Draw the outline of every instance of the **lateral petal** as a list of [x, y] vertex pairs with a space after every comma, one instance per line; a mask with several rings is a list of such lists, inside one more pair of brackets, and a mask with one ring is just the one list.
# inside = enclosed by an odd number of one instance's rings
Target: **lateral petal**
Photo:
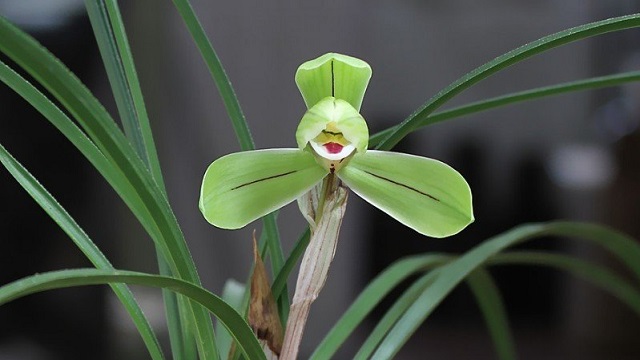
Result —
[[424, 235], [440, 238], [458, 233], [473, 221], [472, 198], [469, 186], [461, 174], [446, 164], [436, 160], [407, 154], [370, 150], [363, 154], [356, 154], [347, 165], [338, 171], [337, 176], [358, 195], [370, 203], [405, 225]]
[[226, 229], [237, 229], [293, 201], [319, 182], [328, 173], [315, 160], [313, 154], [297, 149], [269, 149], [234, 153], [219, 158], [208, 167], [204, 176], [199, 203], [200, 209], [207, 221], [218, 227]]

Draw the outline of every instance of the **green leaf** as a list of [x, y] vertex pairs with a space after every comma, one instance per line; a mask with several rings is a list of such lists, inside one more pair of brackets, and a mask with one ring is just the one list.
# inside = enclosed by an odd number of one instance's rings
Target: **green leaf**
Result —
[[350, 56], [334, 53], [328, 53], [315, 59], [306, 62], [299, 66], [295, 76], [295, 80], [302, 95], [308, 110], [328, 96], [347, 101], [359, 112], [372, 71], [370, 67], [366, 62]]
[[[474, 294], [487, 323], [500, 359], [515, 359], [515, 352], [506, 314], [499, 292], [488, 273], [481, 268], [470, 275], [467, 280]], [[368, 359], [390, 329], [414, 302], [426, 291], [439, 275], [439, 270], [435, 269], [419, 278], [399, 297], [380, 320], [356, 354], [353, 359]], [[429, 270], [426, 265], [423, 270]], [[428, 264], [433, 266], [438, 264]]]
[[[213, 47], [188, 0], [174, 0], [173, 2], [186, 25], [204, 60], [217, 86], [230, 119], [240, 146], [243, 151], [254, 150], [255, 146], [247, 123], [234, 90], [218, 57]], [[265, 229], [270, 235], [267, 239], [269, 249], [271, 257], [271, 264], [273, 273], [279, 272], [284, 259], [279, 236], [275, 219], [272, 214], [267, 214], [264, 219]], [[285, 286], [284, 295], [279, 301], [279, 305], [288, 308], [288, 299], [287, 290]]]
[[398, 153], [369, 150], [363, 154], [356, 154], [347, 165], [338, 171], [338, 176], [358, 195], [405, 225], [424, 235], [441, 238], [452, 235], [460, 231], [474, 220], [471, 199], [471, 192], [465, 179], [456, 171], [449, 166], [439, 161], [427, 158]]
[[625, 235], [605, 227], [596, 225], [566, 222], [554, 222], [546, 224], [540, 224], [524, 225], [502, 234], [489, 239], [483, 242], [457, 259], [440, 268], [440, 274], [430, 287], [428, 292], [424, 292], [403, 315], [390, 331], [373, 355], [372, 359], [385, 359], [392, 358], [415, 331], [424, 320], [451, 291], [456, 286], [471, 273], [497, 254], [505, 249], [536, 237], [553, 235], [558, 236], [569, 236], [594, 242], [612, 253], [634, 272], [640, 279], [640, 245]]
[[175, 6], [179, 12], [192, 37], [203, 57], [221, 95], [225, 107], [231, 119], [233, 127], [240, 144], [241, 149], [244, 151], [256, 149], [252, 137], [237, 98], [223, 67], [213, 47], [192, 8], [188, 0], [172, 0]]
[[[245, 320], [229, 305], [217, 296], [197, 285], [175, 278], [129, 271], [86, 269], [56, 271], [40, 274], [21, 279], [0, 287], [0, 305], [31, 294], [48, 290], [89, 285], [120, 283], [132, 284], [167, 289], [182, 294], [205, 307], [219, 319], [233, 336], [240, 349], [248, 359], [266, 359], [259, 343]], [[198, 322], [196, 327], [209, 325]]]
[[[279, 230], [276, 221], [275, 215], [271, 213], [264, 217], [263, 216], [264, 230], [267, 239], [266, 243], [269, 248], [269, 252], [271, 255], [271, 267], [273, 272], [280, 271], [283, 267], [285, 262], [282, 248], [280, 240]], [[286, 286], [280, 296], [274, 294], [278, 307], [278, 315], [284, 324], [288, 316], [290, 305]], [[261, 253], [261, 258], [265, 258], [262, 255]]]
[[[553, 96], [574, 92], [615, 86], [631, 82], [640, 81], [640, 71], [632, 71], [606, 76], [596, 77], [526, 90], [475, 102], [443, 111], [431, 114], [416, 121], [416, 129], [451, 119], [466, 116], [488, 110], [512, 104]], [[398, 128], [399, 124], [370, 136], [369, 145], [373, 147], [379, 144], [383, 139], [387, 137]]]
[[0, 80], [7, 85], [26, 100], [79, 149], [82, 153], [94, 166], [116, 191], [122, 197], [129, 200], [129, 205], [135, 213], [144, 211], [144, 205], [136, 194], [135, 190], [123, 174], [119, 171], [106, 159], [104, 155], [78, 127], [57, 107], [39, 91], [0, 60]]
[[[49, 91], [69, 112], [85, 130], [87, 134], [107, 159], [126, 179], [133, 193], [118, 192], [159, 247], [175, 274], [194, 283], [200, 283], [198, 275], [181, 230], [164, 194], [113, 120], [99, 102], [81, 82], [57, 59], [30, 36], [0, 17], [0, 50], [13, 60]], [[210, 318], [203, 309], [188, 310], [186, 317], [196, 316], [199, 320], [194, 322], [208, 322], [210, 326], [197, 328], [198, 343], [203, 358], [216, 357], [213, 338], [213, 328]], [[86, 148], [79, 148], [85, 155]]]
[[[145, 163], [151, 172], [160, 189], [166, 193], [165, 187], [149, 122], [140, 87], [119, 9], [116, 1], [86, 0], [85, 4], [103, 60], [126, 135], [135, 149], [138, 155]], [[167, 291], [163, 291], [164, 304], [173, 356], [176, 360], [189, 358], [185, 352], [181, 332], [188, 333], [188, 331], [182, 331], [178, 303], [174, 293]], [[157, 249], [158, 266], [161, 274], [166, 275], [171, 275], [171, 270], [162, 255], [161, 249]]]
[[533, 56], [562, 45], [606, 33], [640, 26], [640, 14], [634, 14], [609, 19], [575, 27], [544, 37], [513, 50], [498, 57], [473, 70], [452, 83], [429, 100], [400, 124], [394, 131], [378, 144], [377, 149], [388, 150], [394, 147], [399, 141], [418, 127], [418, 123], [428, 117], [431, 113], [461, 92], [482, 80], [503, 69]]
[[103, 3], [106, 9], [106, 14], [103, 13], [99, 20], [103, 23], [103, 26], [113, 32], [111, 42], [107, 39], [101, 40], [97, 38], [99, 44], [108, 42], [112, 46], [101, 50], [105, 64], [114, 62], [121, 65], [110, 70], [117, 73], [112, 76], [118, 80], [119, 86], [112, 86], [113, 93], [119, 97], [126, 98], [126, 102], [131, 105], [125, 107], [126, 111], [121, 111], [121, 117], [127, 136], [134, 146], [141, 159], [148, 164], [150, 170], [160, 189], [165, 190], [164, 182], [147, 112], [136, 70], [120, 11], [116, 0], [87, 0], [88, 4], [93, 1]]
[[388, 267], [380, 274], [374, 278], [360, 294], [353, 303], [344, 313], [316, 349], [310, 358], [316, 360], [330, 359], [334, 357], [335, 353], [339, 348], [353, 332], [353, 331], [376, 306], [386, 297], [389, 292], [403, 281], [416, 272], [431, 269], [444, 263], [450, 259], [450, 256], [439, 254], [427, 254], [409, 257], [399, 260]]
[[514, 342], [503, 300], [497, 287], [490, 274], [484, 268], [479, 268], [468, 276], [467, 281], [476, 299], [488, 328], [495, 347], [498, 359], [505, 360], [513, 360], [517, 358]]
[[[506, 313], [501, 297], [489, 274], [484, 269], [478, 269], [467, 278], [467, 280], [482, 312], [493, 339], [499, 359], [516, 359], [515, 351]], [[369, 359], [372, 353], [378, 346], [389, 330], [415, 301], [424, 293], [439, 275], [439, 270], [435, 269], [417, 280], [398, 298], [375, 327], [359, 350], [353, 359]]]
[[[147, 231], [162, 245], [164, 239], [160, 236], [177, 235], [175, 225], [171, 230], [161, 225], [158, 216], [163, 216], [165, 223], [171, 215], [166, 199], [156, 191], [157, 187], [139, 159], [113, 120], [99, 102], [79, 80], [57, 59], [31, 37], [0, 17], [0, 50], [6, 54], [55, 96], [80, 124], [111, 166], [118, 172], [122, 173], [130, 191], [125, 192], [114, 186], [124, 200], [140, 220]], [[38, 100], [32, 100], [31, 96], [36, 96], [24, 79], [16, 77], [7, 69], [5, 78], [14, 89], [20, 88], [21, 94], [26, 100], [50, 113], [54, 113], [46, 102], [41, 100], [41, 94], [37, 94]], [[55, 114], [55, 119], [46, 117], [67, 136], [90, 161], [99, 161], [97, 157], [87, 153], [89, 148], [84, 140], [82, 146], [78, 146], [79, 137], [70, 124], [61, 124], [69, 119]], [[166, 247], [163, 251], [165, 257], [171, 253]], [[96, 167], [104, 176], [104, 169]]]
[[146, 161], [146, 152], [144, 147], [144, 143], [137, 118], [137, 112], [134, 105], [130, 87], [127, 80], [123, 65], [123, 60], [118, 48], [105, 3], [103, 0], [85, 0], [85, 5], [102, 58], [105, 69], [107, 74], [122, 123], [126, 135], [134, 146], [139, 156]]
[[282, 295], [287, 283], [289, 276], [308, 245], [310, 240], [310, 231], [308, 227], [301, 235], [297, 241], [296, 244], [279, 272], [274, 279], [272, 286], [272, 292], [276, 298]]
[[207, 221], [216, 226], [227, 229], [237, 229], [281, 207], [294, 200], [320, 181], [327, 173], [315, 160], [312, 154], [296, 149], [267, 149], [229, 154], [214, 161], [206, 171], [201, 189], [200, 208]]
[[40, 112], [79, 149], [112, 186], [120, 196], [129, 200], [129, 206], [136, 212], [143, 212], [144, 206], [131, 185], [121, 172], [114, 168], [97, 148], [75, 124], [71, 120], [40, 92], [0, 61], [0, 81], [5, 83], [25, 99]]
[[354, 357], [357, 360], [365, 360], [369, 359], [372, 353], [389, 330], [406, 311], [407, 308], [411, 306], [422, 293], [427, 290], [438, 276], [438, 271], [434, 270], [422, 276], [411, 285], [394, 303], [376, 325]]
[[[112, 266], [105, 256], [76, 222], [66, 211], [36, 179], [18, 162], [14, 159], [0, 143], [0, 161], [18, 182], [61, 228], [96, 267], [100, 269], [113, 270]], [[145, 344], [150, 354], [153, 359], [165, 359], [157, 337], [130, 290], [126, 286], [119, 284], [113, 284], [112, 289], [124, 306], [142, 337]]]
[[546, 266], [555, 268], [569, 273], [590, 283], [604, 291], [608, 292], [626, 305], [640, 317], [640, 291], [626, 280], [620, 276], [603, 266], [595, 264], [570, 256], [560, 254], [528, 251], [514, 251], [496, 255], [489, 262], [490, 265], [523, 265]]

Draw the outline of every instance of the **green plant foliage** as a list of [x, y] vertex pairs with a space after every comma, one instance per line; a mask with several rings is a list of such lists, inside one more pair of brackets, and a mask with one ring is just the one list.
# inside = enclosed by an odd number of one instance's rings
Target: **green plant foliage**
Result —
[[[475, 102], [440, 112], [436, 112], [426, 116], [421, 116], [416, 122], [416, 131], [420, 128], [448, 120], [462, 117], [512, 104], [523, 102], [580, 91], [590, 90], [621, 85], [627, 83], [640, 81], [640, 71], [631, 71], [618, 74], [603, 76], [532, 89], [505, 95]], [[369, 142], [370, 146], [376, 146], [393, 132], [397, 130], [400, 125], [378, 132], [370, 137]]]
[[394, 129], [394, 131], [378, 144], [377, 148], [383, 150], [389, 150], [399, 142], [405, 136], [417, 129], [418, 123], [422, 121], [438, 108], [466, 89], [486, 78], [510, 66], [551, 49], [580, 40], [610, 32], [633, 28], [640, 26], [640, 14], [635, 14], [608, 19], [575, 27], [547, 36], [508, 52], [471, 71], [452, 83], [435, 95]]
[[495, 347], [497, 358], [504, 360], [509, 360], [517, 358], [515, 346], [509, 323], [505, 306], [499, 291], [493, 279], [487, 270], [480, 268], [473, 272], [467, 279], [467, 281], [476, 299]]
[[507, 248], [537, 237], [553, 235], [558, 236], [568, 236], [590, 241], [598, 244], [618, 258], [637, 275], [640, 267], [637, 261], [640, 257], [640, 246], [632, 239], [611, 229], [597, 225], [566, 222], [554, 222], [545, 224], [524, 225], [485, 241], [459, 257], [438, 269], [439, 273], [433, 283], [417, 298], [392, 327], [373, 355], [373, 359], [387, 359], [394, 356], [422, 322], [461, 281], [475, 270], [481, 267], [494, 256]]
[[[150, 170], [160, 190], [166, 193], [164, 182], [142, 93], [135, 69], [133, 58], [130, 49], [116, 0], [85, 1], [86, 7], [111, 85], [125, 133], [139, 156]], [[172, 351], [174, 359], [181, 359], [190, 358], [186, 353], [182, 333], [188, 333], [182, 330], [179, 305], [174, 293], [167, 291], [163, 291], [164, 300]], [[163, 257], [161, 249], [157, 248], [158, 264], [161, 274], [170, 276], [171, 272], [169, 265]], [[183, 314], [188, 309], [182, 309]]]
[[[465, 89], [510, 66], [557, 47], [605, 33], [640, 27], [640, 13], [609, 19], [571, 28], [545, 37], [501, 55], [456, 80], [434, 96], [401, 123], [370, 137], [360, 109], [372, 71], [365, 61], [333, 52], [302, 64], [294, 77], [308, 109], [297, 132], [298, 149], [256, 150], [249, 127], [222, 64], [188, 0], [172, 0], [215, 81], [243, 153], [232, 154], [213, 162], [204, 178], [200, 206], [208, 221], [225, 228], [237, 228], [264, 216], [260, 252], [269, 252], [274, 279], [272, 288], [284, 324], [290, 307], [286, 282], [309, 242], [309, 230], [303, 233], [285, 262], [274, 210], [307, 192], [329, 174], [335, 174], [361, 197], [422, 234], [437, 237], [452, 235], [473, 221], [470, 190], [465, 180], [449, 166], [431, 159], [367, 149], [389, 150], [413, 131], [432, 124], [520, 102], [640, 80], [638, 71], [575, 81], [503, 95], [440, 112], [434, 112]], [[0, 50], [45, 90], [39, 90], [0, 60], [0, 80], [34, 107], [82, 153], [130, 208], [157, 247], [159, 267], [163, 276], [115, 270], [81, 228], [32, 175], [0, 145], [0, 162], [85, 254], [98, 269], [77, 269], [34, 275], [0, 287], [0, 305], [32, 293], [72, 286], [109, 284], [126, 308], [154, 360], [165, 359], [157, 339], [126, 284], [157, 287], [164, 291], [173, 359], [225, 359], [233, 343], [237, 344], [235, 358], [265, 359], [261, 346], [243, 317], [243, 291], [224, 291], [225, 301], [203, 288], [182, 231], [169, 204], [151, 128], [117, 0], [85, 0], [86, 5], [118, 109], [124, 132], [89, 90], [61, 62], [33, 38], [0, 16]], [[547, 266], [570, 273], [608, 292], [640, 315], [640, 244], [613, 229], [591, 224], [555, 222], [522, 226], [484, 241], [462, 255], [432, 254], [413, 256], [396, 262], [375, 278], [364, 290], [313, 353], [312, 359], [329, 359], [370, 312], [393, 289], [413, 274], [419, 276], [381, 319], [357, 353], [356, 359], [391, 359], [447, 295], [463, 281], [468, 283], [477, 301], [500, 359], [516, 359], [516, 351], [502, 300], [487, 268], [505, 264]], [[606, 267], [561, 254], [533, 252], [505, 252], [509, 247], [545, 235], [566, 236], [595, 243], [618, 259], [636, 278], [632, 283]], [[210, 312], [218, 317], [222, 335], [215, 337]]]
[[631, 284], [621, 276], [603, 266], [595, 264], [570, 256], [559, 254], [541, 252], [523, 251], [512, 251], [497, 255], [489, 261], [490, 265], [523, 265], [546, 266], [569, 273], [590, 283], [615, 297], [626, 305], [640, 317], [640, 292], [635, 284]]
[[[248, 359], [266, 359], [261, 347], [248, 324], [233, 308], [217, 296], [199, 286], [175, 278], [137, 272], [113, 270], [83, 269], [73, 269], [44, 273], [31, 276], [0, 287], [0, 305], [34, 293], [55, 289], [79, 286], [118, 283], [134, 284], [170, 290], [181, 294], [202, 305], [220, 320], [234, 338], [240, 349]], [[207, 324], [195, 324], [200, 327]]]
[[[112, 266], [105, 256], [76, 222], [66, 211], [28, 171], [9, 154], [7, 150], [0, 143], [0, 161], [4, 166], [37, 203], [41, 206], [97, 268], [108, 270], [113, 270]], [[148, 349], [151, 356], [154, 360], [165, 359], [162, 350], [155, 334], [130, 290], [122, 284], [113, 284], [112, 289], [124, 306], [142, 337]]]
[[330, 359], [353, 331], [364, 319], [382, 300], [389, 292], [410, 276], [420, 271], [425, 271], [446, 263], [451, 257], [443, 254], [427, 254], [408, 257], [392, 264], [369, 283], [330, 331], [311, 356], [312, 359]]
[[[106, 159], [129, 184], [127, 187], [130, 192], [118, 191], [120, 195], [134, 213], [151, 236], [176, 275], [199, 284], [199, 279], [181, 231], [163, 192], [159, 188], [142, 161], [137, 155], [116, 124], [99, 102], [73, 74], [51, 54], [27, 34], [0, 18], [0, 49], [49, 91], [76, 120]], [[210, 318], [203, 309], [187, 310], [186, 316], [199, 317], [191, 323], [209, 323], [209, 326], [199, 326], [197, 335], [201, 338], [197, 343], [202, 346], [201, 352], [207, 356], [215, 356], [213, 329]]]

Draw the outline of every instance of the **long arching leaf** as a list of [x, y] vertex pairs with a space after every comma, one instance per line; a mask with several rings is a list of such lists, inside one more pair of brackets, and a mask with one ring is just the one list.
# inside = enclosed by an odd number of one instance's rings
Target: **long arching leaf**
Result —
[[565, 271], [592, 284], [600, 289], [609, 293], [626, 305], [640, 317], [640, 290], [621, 276], [601, 265], [596, 264], [571, 256], [561, 254], [530, 251], [511, 251], [506, 253], [498, 254], [489, 261], [489, 265], [518, 265], [545, 266], [554, 268], [558, 270]]
[[140, 285], [170, 290], [183, 295], [202, 305], [217, 317], [229, 331], [242, 351], [248, 359], [266, 359], [261, 347], [248, 324], [233, 308], [217, 296], [201, 287], [180, 279], [150, 274], [136, 272], [112, 270], [82, 269], [75, 269], [50, 272], [36, 275], [21, 279], [0, 287], [0, 305], [31, 294], [48, 290], [89, 285], [120, 283]]
[[[0, 143], [0, 161], [16, 180], [65, 232], [92, 263], [99, 269], [113, 270], [112, 266], [105, 256], [76, 222], [66, 211], [48, 192], [22, 165], [14, 159]], [[115, 284], [111, 287], [124, 306], [142, 337], [152, 358], [157, 359], [165, 359], [157, 337], [130, 290], [122, 284]]]
[[494, 256], [505, 249], [536, 237], [545, 236], [569, 236], [584, 240], [592, 241], [608, 250], [627, 266], [640, 278], [640, 245], [630, 238], [614, 230], [599, 225], [565, 222], [556, 222], [547, 224], [524, 225], [485, 241], [460, 257], [439, 269], [441, 273], [430, 287], [428, 292], [424, 292], [403, 315], [390, 331], [377, 349], [372, 358], [377, 359], [387, 359], [393, 357], [423, 321], [451, 291], [455, 287], [474, 270], [482, 266]]
[[423, 275], [410, 286], [394, 303], [376, 325], [367, 338], [354, 357], [354, 359], [361, 360], [368, 360], [373, 352], [382, 340], [389, 330], [406, 311], [420, 296], [425, 291], [433, 284], [438, 275], [438, 271], [435, 270]]
[[[145, 105], [142, 96], [141, 90], [117, 1], [111, 0], [86, 0], [85, 5], [102, 58], [112, 91], [119, 113], [124, 132], [138, 155], [150, 170], [160, 190], [166, 192], [164, 183]], [[176, 335], [179, 328], [179, 316], [175, 294], [165, 291], [164, 296], [168, 326], [174, 358], [186, 358], [176, 354], [182, 354], [184, 346], [180, 342], [182, 337]], [[162, 251], [158, 249], [158, 264], [160, 272], [165, 275], [171, 275], [171, 269], [162, 256]]]
[[[160, 190], [166, 193], [163, 177], [147, 113], [124, 26], [116, 0], [86, 0], [85, 4], [95, 35], [119, 112], [121, 121], [126, 135], [138, 155], [149, 169]], [[167, 291], [163, 291], [164, 304], [171, 347], [174, 359], [178, 360], [193, 357], [186, 354], [182, 333], [190, 333], [181, 330], [185, 323], [181, 323], [178, 301], [174, 293]], [[164, 275], [171, 275], [171, 268], [162, 255], [162, 249], [156, 249], [159, 272]]]
[[417, 128], [417, 124], [438, 108], [458, 94], [480, 81], [505, 68], [538, 54], [559, 46], [587, 38], [610, 32], [632, 28], [640, 26], [640, 14], [634, 14], [609, 19], [575, 27], [544, 37], [506, 53], [483, 65], [473, 70], [452, 83], [429, 100], [400, 124], [392, 133], [379, 144], [377, 148], [383, 150], [388, 150], [395, 146], [400, 140]]
[[[416, 129], [451, 119], [465, 116], [513, 104], [559, 95], [576, 92], [616, 86], [631, 82], [635, 82], [640, 81], [640, 71], [632, 71], [605, 76], [590, 78], [548, 86], [541, 87], [508, 94], [479, 101], [456, 107], [451, 109], [433, 113], [416, 121]], [[372, 135], [369, 140], [369, 145], [373, 147], [377, 145], [397, 129], [398, 125]]]
[[498, 360], [513, 360], [517, 358], [513, 336], [511, 331], [505, 306], [499, 290], [492, 277], [487, 270], [481, 268], [476, 270], [467, 278], [467, 282], [478, 304], [494, 344]]
[[333, 327], [316, 349], [310, 358], [316, 360], [331, 359], [339, 348], [353, 331], [364, 319], [389, 293], [394, 288], [410, 276], [419, 271], [425, 271], [446, 263], [451, 257], [443, 254], [428, 254], [405, 258], [394, 263], [373, 279], [361, 293]]
[[[124, 174], [135, 194], [131, 197], [122, 197], [160, 248], [175, 274], [194, 283], [200, 282], [196, 269], [180, 228], [164, 195], [144, 165], [113, 120], [100, 103], [90, 92], [62, 63], [30, 36], [0, 17], [0, 50], [12, 59], [50, 92], [69, 112], [78, 122], [111, 164]], [[200, 323], [197, 334], [203, 357], [216, 356], [215, 351], [211, 348], [213, 340], [213, 327], [210, 318], [203, 309], [196, 309], [187, 312], [186, 317], [194, 317], [193, 324]]]
[[[214, 80], [222, 98], [225, 108], [230, 118], [241, 149], [245, 151], [256, 149], [246, 120], [234, 90], [223, 67], [221, 62], [188, 0], [173, 0], [174, 4], [188, 29], [206, 64]], [[271, 256], [271, 265], [273, 273], [279, 273], [284, 263], [284, 258], [278, 230], [274, 215], [270, 213], [263, 218], [264, 227], [267, 234], [266, 243]], [[288, 309], [288, 292], [285, 285], [284, 296], [277, 299], [281, 309]]]
[[226, 109], [231, 119], [235, 132], [240, 144], [240, 148], [244, 151], [250, 150], [254, 150], [255, 146], [250, 132], [236, 95], [219, 58], [214, 49], [188, 0], [172, 0], [189, 31], [205, 62], [219, 91]]
[[[514, 345], [505, 309], [498, 290], [495, 286], [491, 277], [486, 270], [478, 269], [468, 277], [467, 281], [487, 323], [499, 360], [516, 359]], [[364, 360], [369, 359], [390, 329], [407, 310], [429, 287], [439, 275], [440, 270], [436, 269], [422, 276], [417, 280], [399, 297], [375, 326], [353, 359]]]

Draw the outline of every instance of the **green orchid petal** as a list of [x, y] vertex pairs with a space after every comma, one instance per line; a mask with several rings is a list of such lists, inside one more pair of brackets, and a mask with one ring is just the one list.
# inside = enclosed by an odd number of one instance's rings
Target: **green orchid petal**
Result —
[[367, 148], [369, 136], [368, 128], [365, 120], [353, 106], [344, 100], [331, 97], [327, 97], [320, 101], [308, 110], [304, 115], [296, 131], [296, 137], [297, 143], [300, 149], [304, 149], [310, 141], [316, 138], [325, 130], [332, 132], [338, 132], [360, 152], [364, 152]]
[[333, 97], [347, 101], [359, 112], [372, 71], [369, 65], [365, 62], [359, 59], [345, 55], [334, 53], [328, 53], [313, 60], [308, 61], [302, 64], [298, 69], [295, 76], [295, 80], [302, 95], [308, 109], [309, 109], [326, 97]]
[[207, 221], [218, 227], [226, 229], [237, 229], [291, 202], [306, 192], [327, 175], [327, 171], [317, 164], [312, 154], [296, 149], [270, 149], [235, 153], [224, 156], [213, 162], [208, 168], [204, 176], [199, 203], [200, 209]]
[[342, 168], [337, 175], [353, 192], [405, 225], [424, 235], [440, 238], [456, 234], [473, 221], [472, 198], [469, 186], [465, 180], [456, 170], [437, 160], [405, 154], [370, 150], [363, 154], [354, 156], [348, 165]]

